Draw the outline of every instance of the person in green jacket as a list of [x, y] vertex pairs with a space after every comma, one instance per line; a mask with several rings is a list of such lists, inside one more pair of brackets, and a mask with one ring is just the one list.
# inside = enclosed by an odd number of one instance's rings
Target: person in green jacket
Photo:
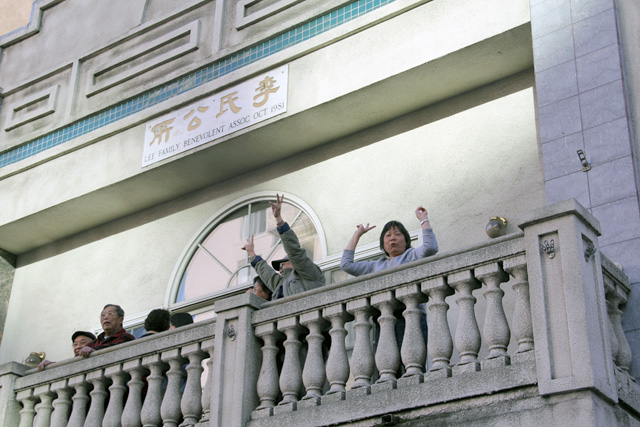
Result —
[[252, 266], [267, 286], [273, 293], [270, 300], [274, 300], [292, 295], [325, 285], [325, 278], [320, 268], [307, 256], [306, 252], [301, 246], [295, 233], [281, 217], [281, 210], [284, 197], [277, 194], [275, 203], [270, 202], [273, 214], [277, 224], [277, 229], [287, 256], [281, 259], [272, 261], [273, 268], [260, 256], [256, 255], [252, 235], [242, 249], [246, 250]]

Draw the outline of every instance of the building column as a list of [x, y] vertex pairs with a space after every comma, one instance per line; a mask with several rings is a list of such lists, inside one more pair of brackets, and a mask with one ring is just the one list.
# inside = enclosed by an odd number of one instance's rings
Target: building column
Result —
[[599, 222], [573, 199], [536, 210], [520, 220], [519, 226], [524, 230], [530, 293], [539, 392], [543, 395], [572, 392], [586, 389], [594, 391], [616, 402], [618, 398], [610, 341], [602, 269], [598, 244]]
[[[602, 228], [600, 248], [613, 261], [622, 265], [632, 284], [629, 307], [640, 304], [640, 217], [638, 159], [638, 143], [634, 140], [633, 115], [634, 98], [632, 89], [640, 75], [640, 61], [625, 56], [625, 39], [622, 25], [636, 26], [640, 8], [627, 0], [530, 0], [537, 106], [547, 205], [574, 198], [599, 220]], [[637, 342], [632, 371], [633, 376], [640, 377], [640, 311], [626, 310], [624, 324], [630, 342]], [[627, 42], [635, 42], [630, 32]], [[582, 150], [583, 163], [577, 150]]]
[[257, 392], [257, 383], [262, 360], [261, 347], [251, 324], [252, 313], [262, 305], [265, 301], [250, 292], [214, 302], [214, 309], [217, 314], [212, 368], [213, 372], [211, 384], [211, 401], [208, 427], [240, 427], [246, 425], [251, 418], [252, 411], [257, 408], [260, 402]]

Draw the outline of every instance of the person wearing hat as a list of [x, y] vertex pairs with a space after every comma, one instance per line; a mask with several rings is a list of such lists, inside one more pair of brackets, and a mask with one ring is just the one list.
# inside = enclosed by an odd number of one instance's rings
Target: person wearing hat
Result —
[[[81, 348], [82, 348], [91, 342], [96, 339], [95, 335], [90, 332], [84, 331], [77, 331], [72, 334], [72, 343], [74, 354], [74, 356], [80, 356], [79, 352]], [[45, 369], [49, 364], [56, 363], [48, 360], [43, 360], [37, 367], [38, 370], [41, 371]]]
[[281, 217], [281, 209], [284, 197], [277, 194], [275, 203], [270, 202], [273, 214], [277, 224], [277, 230], [279, 234], [285, 251], [287, 255], [283, 258], [272, 261], [272, 269], [265, 260], [255, 253], [252, 235], [242, 249], [246, 250], [252, 266], [267, 286], [273, 293], [270, 300], [276, 300], [325, 285], [325, 278], [319, 267], [307, 256], [306, 252], [301, 246], [295, 233]]

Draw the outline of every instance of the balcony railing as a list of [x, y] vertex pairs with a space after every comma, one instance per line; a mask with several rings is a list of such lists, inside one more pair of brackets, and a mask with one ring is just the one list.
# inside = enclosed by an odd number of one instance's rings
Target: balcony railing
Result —
[[[367, 425], [430, 417], [447, 424], [447, 416], [455, 414], [458, 423], [466, 416], [459, 410], [490, 404], [496, 407], [511, 401], [536, 402], [536, 406], [522, 404], [519, 410], [530, 415], [532, 426], [540, 421], [534, 414], [558, 404], [537, 398], [553, 395], [591, 393], [607, 404], [590, 408], [593, 420], [608, 419], [602, 413], [613, 414], [620, 423], [640, 416], [640, 389], [629, 374], [631, 352], [620, 321], [630, 290], [627, 276], [597, 249], [598, 222], [573, 200], [537, 211], [520, 221], [523, 232], [371, 275], [356, 278], [275, 302], [266, 302], [249, 293], [216, 302], [218, 318], [97, 352], [86, 360], [67, 360], [38, 373], [18, 364], [5, 365], [0, 374], [0, 419], [7, 425], [32, 426], [152, 426], [205, 425], [209, 426]], [[423, 303], [427, 310], [428, 339], [425, 345], [420, 324]]]

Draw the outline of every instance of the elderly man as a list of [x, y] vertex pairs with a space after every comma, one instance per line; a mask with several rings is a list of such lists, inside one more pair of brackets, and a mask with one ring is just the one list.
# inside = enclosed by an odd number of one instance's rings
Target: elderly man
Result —
[[[96, 339], [95, 335], [90, 332], [84, 331], [76, 331], [72, 336], [72, 343], [74, 354], [74, 356], [79, 356], [81, 348], [87, 345]], [[38, 370], [41, 371], [45, 369], [49, 364], [56, 363], [48, 360], [43, 360], [37, 367]]]
[[128, 333], [123, 329], [124, 311], [119, 305], [111, 304], [106, 304], [101, 313], [100, 318], [103, 331], [95, 340], [82, 348], [79, 352], [81, 356], [88, 357], [94, 351], [109, 347], [129, 341], [135, 340], [134, 336]]
[[[251, 264], [259, 276], [273, 293], [271, 300], [278, 299], [325, 285], [325, 278], [319, 267], [307, 256], [306, 252], [301, 246], [296, 235], [286, 222], [281, 218], [281, 209], [284, 197], [277, 194], [275, 203], [270, 202], [272, 212], [277, 224], [277, 230], [280, 236], [287, 257], [272, 262], [273, 269], [260, 256], [256, 255], [252, 235], [243, 248], [249, 256]], [[273, 270], [279, 270], [280, 274]]]

